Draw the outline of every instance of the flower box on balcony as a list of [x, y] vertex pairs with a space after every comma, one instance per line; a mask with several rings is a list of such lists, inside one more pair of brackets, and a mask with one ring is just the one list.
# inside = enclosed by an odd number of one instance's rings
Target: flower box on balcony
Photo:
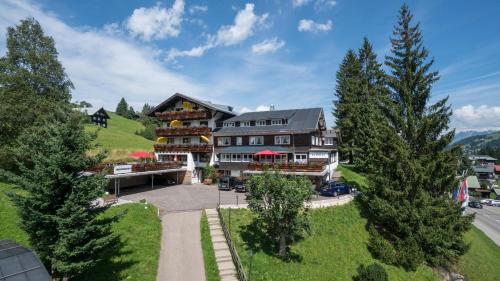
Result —
[[208, 144], [155, 144], [154, 147], [156, 152], [212, 152], [213, 148], [213, 146]]
[[156, 115], [159, 119], [163, 121], [182, 120], [186, 120], [205, 119], [209, 119], [209, 112], [205, 111], [173, 111], [171, 112], [165, 112], [161, 113], [157, 112]]
[[259, 171], [261, 170], [272, 169], [286, 171], [292, 171], [313, 172], [318, 172], [323, 171], [325, 167], [323, 164], [319, 163], [300, 164], [298, 163], [263, 163], [253, 162], [248, 165], [248, 170], [255, 170]]
[[157, 128], [156, 131], [157, 136], [169, 137], [178, 136], [190, 136], [207, 135], [211, 134], [211, 129], [208, 127], [204, 126], [201, 126], [197, 127], [189, 127], [167, 128]]

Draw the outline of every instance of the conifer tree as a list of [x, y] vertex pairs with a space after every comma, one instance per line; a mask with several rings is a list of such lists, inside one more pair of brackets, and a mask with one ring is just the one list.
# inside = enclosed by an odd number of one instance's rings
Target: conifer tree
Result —
[[428, 104], [433, 84], [438, 78], [438, 73], [430, 70], [434, 61], [428, 58], [428, 51], [423, 45], [422, 36], [419, 25], [412, 25], [412, 16], [407, 5], [403, 5], [400, 10], [399, 21], [393, 31], [391, 55], [386, 57], [386, 64], [390, 71], [387, 82], [390, 92], [390, 100], [385, 105], [386, 122], [380, 129], [377, 160], [378, 169], [376, 173], [370, 176], [370, 185], [365, 200], [370, 220], [370, 248], [374, 254], [385, 262], [399, 265], [414, 271], [422, 262], [433, 266], [453, 264], [467, 249], [462, 236], [470, 227], [472, 216], [462, 216], [460, 208], [451, 198], [451, 192], [458, 184], [455, 179], [459, 156], [458, 148], [446, 149], [454, 135], [454, 131], [449, 129], [451, 111], [447, 103], [447, 98], [440, 100], [433, 104]]
[[128, 105], [124, 98], [122, 97], [120, 101], [117, 106], [116, 110], [116, 114], [120, 115], [121, 116], [127, 117], [128, 115]]
[[357, 147], [356, 133], [360, 125], [360, 113], [361, 115], [358, 99], [358, 94], [361, 90], [361, 65], [354, 51], [352, 50], [348, 50], [337, 72], [336, 79], [336, 89], [335, 93], [336, 101], [334, 101], [334, 109], [333, 114], [336, 119], [336, 125], [340, 132], [339, 152], [347, 157], [352, 164], [358, 150]]
[[126, 116], [129, 119], [134, 119], [138, 116], [137, 115], [135, 111], [131, 105], [128, 109]]
[[31, 244], [56, 280], [66, 279], [73, 280], [92, 269], [100, 259], [104, 250], [110, 247], [117, 241], [117, 237], [111, 233], [111, 222], [117, 218], [102, 219], [101, 213], [106, 209], [96, 205], [95, 200], [102, 195], [107, 185], [107, 181], [102, 174], [84, 176], [82, 172], [100, 162], [104, 155], [88, 156], [87, 151], [92, 148], [90, 136], [85, 133], [80, 115], [72, 114], [63, 122], [56, 122], [27, 130], [19, 139], [15, 157], [20, 166], [21, 175], [17, 176], [10, 174], [10, 180], [28, 192], [24, 195], [13, 196], [20, 215], [22, 228], [28, 233]]

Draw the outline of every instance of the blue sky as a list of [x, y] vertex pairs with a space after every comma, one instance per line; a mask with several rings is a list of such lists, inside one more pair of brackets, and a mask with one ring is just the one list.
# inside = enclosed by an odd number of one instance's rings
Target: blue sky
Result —
[[[278, 109], [305, 107], [323, 107], [330, 127], [335, 124], [331, 114], [336, 72], [340, 61], [349, 48], [358, 49], [364, 35], [370, 39], [381, 61], [390, 49], [389, 39], [402, 1], [302, 0], [264, 1], [199, 1], [179, 0], [157, 1], [48, 1], [29, 1], [1, 0], [0, 5], [0, 54], [5, 54], [5, 30], [27, 16], [32, 16], [39, 20], [47, 34], [55, 38], [60, 57], [74, 85], [73, 100], [85, 100], [113, 111], [122, 96], [138, 110], [145, 102], [155, 105], [174, 93], [178, 92], [219, 103], [233, 105], [238, 112], [261, 110], [272, 104]], [[453, 124], [458, 130], [477, 129], [500, 129], [500, 1], [408, 1], [415, 20], [421, 23], [425, 44], [435, 59], [435, 70], [440, 70], [441, 78], [434, 88], [432, 101], [448, 96], [454, 113]]]

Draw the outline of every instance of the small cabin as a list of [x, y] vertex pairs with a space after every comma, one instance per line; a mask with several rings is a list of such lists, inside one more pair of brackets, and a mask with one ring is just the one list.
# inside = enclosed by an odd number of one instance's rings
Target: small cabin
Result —
[[90, 115], [90, 121], [96, 125], [100, 126], [104, 128], [107, 128], [107, 120], [111, 118], [110, 117], [105, 110], [101, 107], [101, 108], [94, 113], [95, 114]]

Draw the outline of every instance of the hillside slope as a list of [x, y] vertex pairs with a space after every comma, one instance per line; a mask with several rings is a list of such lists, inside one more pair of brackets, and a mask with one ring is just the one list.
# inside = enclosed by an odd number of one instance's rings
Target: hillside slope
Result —
[[91, 132], [98, 130], [98, 133], [96, 141], [100, 146], [109, 150], [108, 161], [112, 161], [129, 160], [127, 154], [136, 151], [152, 151], [154, 142], [134, 133], [138, 130], [144, 129], [144, 126], [138, 121], [128, 119], [111, 112], [107, 112], [111, 118], [108, 121], [108, 128], [102, 128], [92, 124], [86, 124], [85, 127], [86, 131]]
[[500, 131], [499, 131], [484, 135], [482, 135], [472, 136], [461, 140], [456, 143], [457, 144], [463, 145], [463, 146], [466, 151], [473, 152], [478, 150], [487, 146], [492, 147], [500, 147]]

